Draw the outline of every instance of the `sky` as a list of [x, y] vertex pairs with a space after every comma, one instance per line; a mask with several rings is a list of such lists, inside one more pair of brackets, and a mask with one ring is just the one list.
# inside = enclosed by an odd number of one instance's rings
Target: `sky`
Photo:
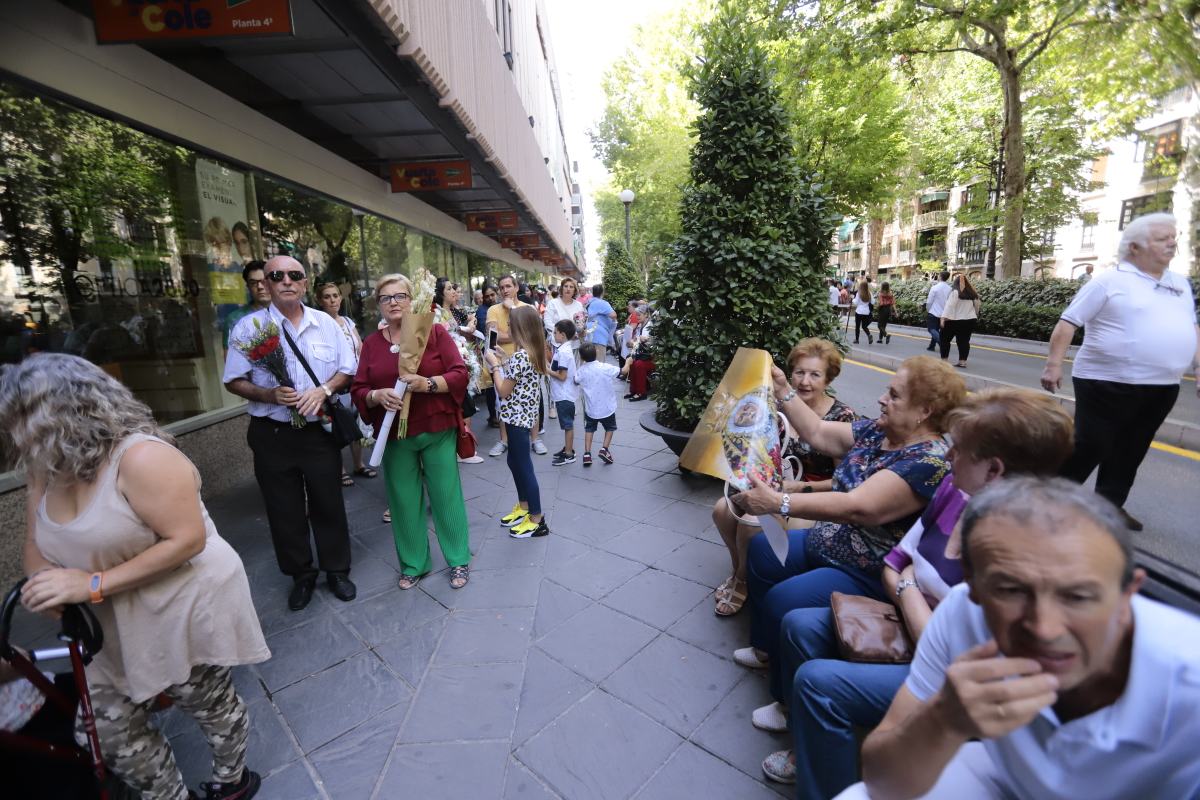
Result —
[[599, 221], [592, 199], [593, 190], [607, 181], [607, 171], [595, 155], [587, 132], [598, 123], [605, 104], [601, 83], [604, 71], [623, 54], [629, 45], [635, 27], [662, 13], [678, 7], [687, 0], [608, 0], [599, 3], [576, 0], [544, 0], [554, 55], [559, 75], [568, 152], [572, 160], [579, 163], [581, 188], [583, 195], [586, 253], [589, 279], [598, 281], [601, 269], [597, 252], [599, 245]]

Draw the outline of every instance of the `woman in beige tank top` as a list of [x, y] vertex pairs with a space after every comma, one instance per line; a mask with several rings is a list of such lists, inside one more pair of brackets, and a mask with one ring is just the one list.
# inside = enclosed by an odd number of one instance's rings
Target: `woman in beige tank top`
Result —
[[245, 705], [233, 689], [230, 667], [269, 659], [240, 558], [218, 534], [199, 496], [200, 478], [193, 465], [156, 426], [150, 411], [121, 384], [88, 361], [66, 354], [39, 354], [0, 372], [0, 420], [18, 463], [28, 474], [27, 527], [23, 566], [30, 577], [22, 592], [22, 603], [33, 612], [57, 614], [63, 605], [90, 602], [104, 631], [104, 647], [86, 669], [104, 761], [130, 786], [153, 800], [186, 800], [190, 797], [166, 740], [150, 722], [153, 701], [163, 692], [196, 718], [214, 751], [214, 781], [201, 786], [207, 798], [249, 798], [258, 790], [259, 776], [244, 767], [248, 727]]

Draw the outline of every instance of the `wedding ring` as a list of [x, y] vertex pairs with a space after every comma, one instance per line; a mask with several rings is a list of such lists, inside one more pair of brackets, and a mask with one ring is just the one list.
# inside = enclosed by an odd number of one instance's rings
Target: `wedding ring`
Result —
[[1006, 717], [1007, 713], [1003, 705], [1004, 704], [997, 703], [995, 707], [998, 716], [1002, 719]]

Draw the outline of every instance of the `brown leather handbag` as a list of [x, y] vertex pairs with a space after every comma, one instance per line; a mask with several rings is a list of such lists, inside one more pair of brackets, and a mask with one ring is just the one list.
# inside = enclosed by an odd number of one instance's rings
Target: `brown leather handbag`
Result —
[[897, 608], [893, 605], [865, 597], [833, 592], [830, 599], [833, 620], [840, 653], [844, 660], [865, 663], [901, 664], [912, 662], [914, 646]]

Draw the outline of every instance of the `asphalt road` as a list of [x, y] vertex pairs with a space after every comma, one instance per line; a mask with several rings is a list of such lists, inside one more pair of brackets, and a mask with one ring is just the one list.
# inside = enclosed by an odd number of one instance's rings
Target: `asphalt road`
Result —
[[[1145, 531], [1136, 534], [1135, 544], [1139, 549], [1200, 577], [1200, 479], [1200, 453], [1185, 455], [1151, 449], [1141, 467], [1126, 509], [1145, 524]], [[833, 386], [839, 398], [860, 412], [873, 417], [878, 413], [878, 399], [891, 376], [883, 368], [847, 362]], [[895, 351], [914, 355], [924, 352], [924, 343], [901, 337], [897, 331], [890, 346]], [[1009, 366], [1015, 375], [1034, 374], [1034, 381], [1010, 381], [1036, 387], [1041, 365], [1035, 361], [1031, 367]], [[981, 353], [977, 363], [974, 348], [970, 360], [972, 371], [984, 367], [986, 359], [1000, 360], [997, 354]], [[1193, 404], [1195, 410], [1194, 384], [1187, 384]], [[1194, 411], [1190, 420], [1198, 420]]]
[[[1020, 386], [1040, 389], [1040, 377], [1045, 362], [1047, 344], [1004, 339], [997, 337], [973, 336], [967, 370], [973, 373]], [[893, 326], [887, 328], [892, 334], [891, 344], [868, 345], [864, 336], [858, 346], [901, 358], [926, 354], [929, 337], [925, 331], [903, 326]], [[1179, 398], [1169, 418], [1200, 425], [1200, 398], [1196, 391], [1196, 382], [1191, 375], [1182, 380]], [[1072, 349], [1065, 364], [1061, 394], [1073, 398], [1070, 376]], [[952, 362], [957, 361], [957, 348], [952, 346], [950, 356]], [[853, 343], [853, 328], [847, 338]]]

